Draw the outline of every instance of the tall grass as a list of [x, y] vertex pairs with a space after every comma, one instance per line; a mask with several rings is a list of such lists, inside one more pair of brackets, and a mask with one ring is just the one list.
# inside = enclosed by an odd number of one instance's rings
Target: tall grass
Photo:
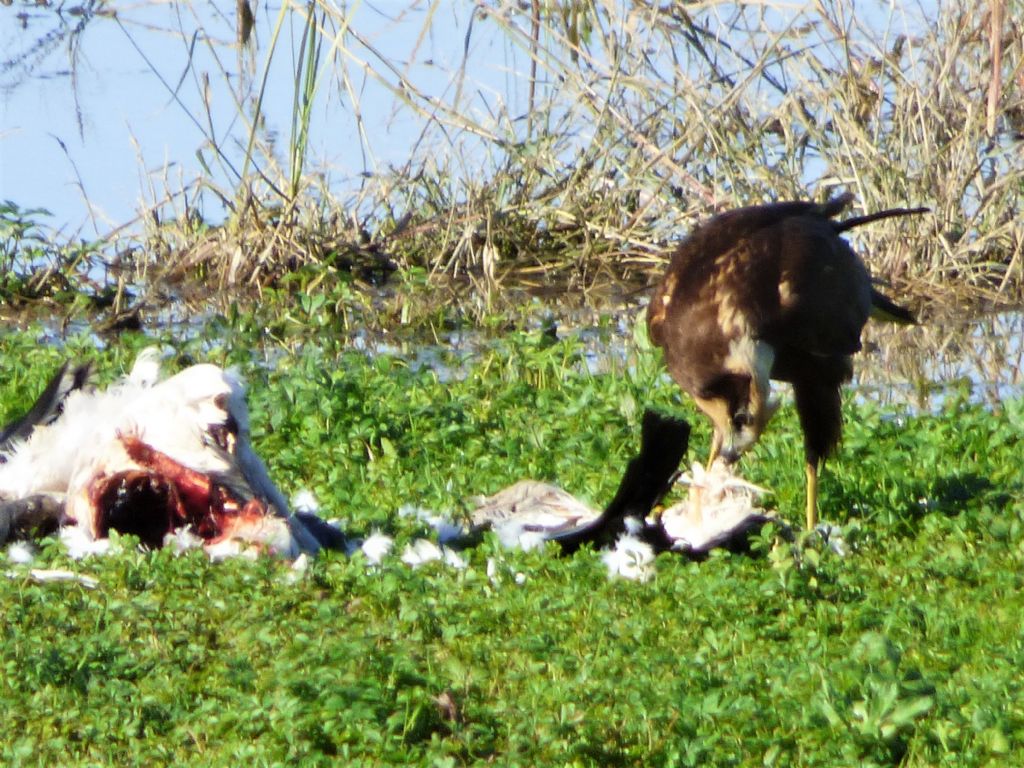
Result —
[[[168, 272], [187, 277], [201, 264], [225, 282], [263, 285], [302, 265], [347, 266], [357, 260], [425, 268], [430, 274], [468, 275], [486, 289], [523, 276], [585, 287], [604, 276], [646, 279], [675, 241], [703, 217], [736, 205], [806, 196], [821, 198], [850, 188], [863, 212], [910, 204], [931, 206], [932, 216], [876, 225], [855, 234], [877, 275], [933, 295], [965, 294], [1018, 302], [1024, 295], [1024, 228], [1018, 214], [1024, 189], [1024, 98], [1019, 0], [999, 0], [982, 8], [965, 0], [938, 2], [937, 7], [827, 0], [798, 8], [770, 3], [637, 4], [600, 0], [545, 3], [409, 1], [373, 32], [360, 7], [313, 0], [283, 4], [265, 36], [240, 34], [239, 74], [258, 67], [260, 75], [239, 81], [225, 63], [220, 73], [236, 92], [238, 133], [223, 132], [205, 115], [190, 115], [196, 124], [208, 124], [205, 152], [215, 161], [195, 188], [177, 198], [172, 219], [191, 221], [186, 207], [205, 194], [224, 202], [228, 225], [179, 232], [165, 226], [149, 233], [152, 252], [170, 258]], [[293, 74], [292, 125], [287, 147], [280, 147], [261, 119], [268, 73], [281, 65]], [[208, 46], [217, 62], [226, 62], [225, 48], [186, 4], [177, 4], [182, 39]], [[343, 184], [325, 182], [324, 149], [338, 135], [356, 137], [346, 156], [354, 170]], [[383, 115], [417, 128], [401, 163], [383, 161], [390, 135], [374, 132]], [[316, 136], [315, 113], [340, 99], [344, 122]], [[412, 49], [394, 50], [388, 35], [403, 24]], [[215, 2], [223, 20], [233, 18], [234, 9]], [[234, 144], [245, 145], [242, 162], [232, 162]]]

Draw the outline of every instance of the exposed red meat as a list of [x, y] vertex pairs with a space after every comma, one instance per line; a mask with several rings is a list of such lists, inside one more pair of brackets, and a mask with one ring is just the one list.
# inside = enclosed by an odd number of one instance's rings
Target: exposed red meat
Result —
[[97, 477], [89, 485], [89, 499], [94, 511], [98, 536], [107, 536], [110, 530], [137, 535], [144, 544], [155, 548], [162, 545], [165, 535], [185, 526], [208, 543], [216, 543], [227, 536], [238, 536], [247, 525], [258, 526], [264, 522], [268, 513], [266, 505], [259, 498], [242, 499], [210, 475], [190, 468], [144, 442], [136, 435], [118, 434], [127, 454], [140, 468]]

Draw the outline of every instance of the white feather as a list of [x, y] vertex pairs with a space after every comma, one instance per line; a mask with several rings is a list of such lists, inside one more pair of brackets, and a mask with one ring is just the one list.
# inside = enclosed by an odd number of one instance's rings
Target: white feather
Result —
[[[30, 569], [27, 573], [30, 579], [41, 584], [53, 582], [66, 582], [71, 581], [76, 582], [84, 588], [93, 589], [97, 587], [99, 583], [96, 578], [64, 569]], [[6, 576], [13, 579], [22, 578], [25, 572], [7, 571]]]
[[81, 526], [66, 526], [60, 530], [59, 537], [66, 550], [69, 557], [74, 560], [79, 560], [87, 557], [106, 554], [119, 550], [112, 545], [111, 539], [93, 540]]
[[503, 547], [507, 549], [520, 549], [527, 552], [542, 549], [547, 539], [547, 532], [543, 530], [536, 530], [529, 527], [523, 520], [510, 519], [494, 525], [492, 529]]
[[378, 532], [368, 537], [362, 544], [360, 548], [372, 566], [377, 566], [381, 564], [383, 560], [392, 550], [394, 546], [394, 542], [392, 538]]
[[414, 568], [429, 562], [442, 561], [450, 567], [461, 570], [467, 567], [467, 562], [454, 550], [440, 546], [429, 540], [420, 538], [415, 540], [404, 548], [401, 558], [402, 562]]
[[160, 378], [162, 352], [157, 347], [148, 347], [140, 352], [128, 377], [129, 382], [140, 387], [152, 387]]
[[401, 558], [402, 562], [411, 567], [415, 568], [426, 563], [443, 559], [443, 554], [440, 547], [430, 540], [421, 538], [415, 540], [406, 546], [402, 553]]
[[26, 564], [30, 563], [34, 560], [35, 554], [33, 547], [27, 542], [21, 541], [11, 542], [7, 549], [6, 555], [8, 560], [15, 564]]
[[314, 493], [308, 489], [301, 489], [292, 496], [291, 503], [292, 509], [298, 512], [302, 512], [314, 514], [318, 514], [320, 507], [319, 503]]
[[425, 508], [410, 504], [406, 504], [399, 508], [398, 513], [400, 517], [412, 517], [430, 526], [436, 533], [440, 544], [447, 544], [464, 536], [466, 532], [463, 526], [444, 516]]
[[309, 561], [309, 557], [306, 553], [302, 553], [293, 561], [285, 577], [286, 582], [294, 584], [302, 580], [308, 569]]
[[177, 529], [173, 532], [165, 535], [163, 543], [164, 547], [170, 548], [176, 554], [180, 554], [193, 549], [201, 548], [203, 545], [203, 539], [193, 533], [188, 528], [182, 527]]
[[650, 545], [633, 536], [627, 534], [619, 537], [614, 548], [603, 552], [602, 559], [608, 569], [609, 578], [619, 577], [642, 582], [648, 581], [654, 574], [654, 552]]

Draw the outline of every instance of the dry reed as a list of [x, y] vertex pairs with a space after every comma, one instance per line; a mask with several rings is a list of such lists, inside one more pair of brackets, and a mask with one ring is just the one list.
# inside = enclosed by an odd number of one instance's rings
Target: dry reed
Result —
[[[185, 280], [200, 273], [219, 285], [265, 285], [302, 266], [423, 268], [432, 275], [467, 277], [483, 291], [522, 280], [584, 288], [603, 278], [646, 280], [678, 238], [707, 215], [737, 205], [810, 196], [821, 199], [848, 188], [857, 195], [857, 214], [906, 205], [929, 205], [932, 215], [864, 228], [853, 235], [878, 276], [924, 295], [1018, 302], [1024, 297], [1024, 230], [1019, 213], [1024, 186], [1024, 73], [1019, 0], [980, 7], [965, 0], [940, 2], [934, 20], [896, 5], [822, 0], [798, 8], [770, 3], [622, 3], [606, 0], [519, 3], [503, 0], [463, 4], [409, 2], [392, 23], [418, 25], [411, 51], [391, 57], [360, 26], [348, 6], [318, 1], [282, 4], [270, 42], [255, 50], [248, 4], [239, 2], [239, 36], [252, 54], [250, 91], [235, 96], [244, 134], [227, 138], [207, 130], [208, 174], [169, 192], [135, 262], [139, 274]], [[325, 185], [308, 142], [311, 106], [328, 95], [342, 99], [360, 142], [351, 152], [364, 169], [350, 190]], [[291, 140], [283, 154], [261, 127], [261, 106], [267, 74], [288, 29], [292, 36], [295, 97]], [[378, 162], [382, 140], [366, 127], [368, 86], [387, 93], [394, 118], [420, 127], [400, 166]], [[222, 201], [228, 217], [222, 226], [195, 226], [193, 207], [203, 195]], [[463, 41], [461, 58], [444, 70], [429, 41], [451, 35], [454, 22]], [[478, 79], [481, 70], [505, 66], [505, 93]], [[440, 91], [421, 80], [428, 64], [449, 79]], [[244, 163], [232, 162], [227, 140], [245, 146]], [[191, 114], [194, 124], [210, 124], [209, 115]]]

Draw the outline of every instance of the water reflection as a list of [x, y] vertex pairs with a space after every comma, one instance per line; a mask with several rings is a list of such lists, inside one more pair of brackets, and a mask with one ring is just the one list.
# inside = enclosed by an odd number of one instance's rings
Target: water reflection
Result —
[[[913, 327], [869, 323], [863, 335], [864, 348], [855, 361], [855, 377], [851, 385], [857, 398], [888, 407], [900, 406], [923, 412], [936, 412], [951, 395], [996, 408], [1004, 399], [1024, 397], [1024, 311], [1011, 311], [971, 318], [940, 316]], [[575, 336], [582, 348], [580, 367], [590, 374], [615, 374], [632, 365], [634, 328], [638, 317], [643, 318], [642, 307], [632, 305], [613, 312], [579, 310], [557, 318], [549, 314], [537, 316], [532, 329], [538, 332], [554, 323], [559, 337]], [[464, 376], [476, 355], [500, 343], [500, 338], [473, 331], [455, 331], [439, 338], [439, 343], [403, 343], [362, 330], [352, 336], [352, 346], [369, 354], [401, 357], [414, 371], [429, 367], [444, 381]]]
[[[864, 349], [855, 359], [855, 377], [851, 385], [858, 399], [887, 407], [906, 407], [919, 412], [937, 412], [951, 396], [996, 408], [1005, 399], [1024, 397], [1024, 310], [1013, 310], [973, 316], [938, 315], [925, 319], [921, 325], [911, 327], [869, 322], [863, 334]], [[576, 339], [580, 346], [579, 371], [595, 375], [623, 373], [636, 363], [635, 325], [645, 317], [643, 303], [622, 298], [598, 308], [582, 305], [572, 308], [537, 302], [521, 315], [517, 328], [533, 335]], [[486, 331], [470, 328], [430, 334], [393, 328], [387, 332], [358, 326], [347, 335], [347, 346], [368, 355], [398, 358], [413, 371], [431, 370], [444, 382], [465, 377], [481, 353], [506, 346], [508, 330]], [[221, 335], [212, 314], [186, 312], [171, 307], [148, 318], [150, 328], [159, 328], [175, 339], [204, 338], [213, 346]], [[64, 326], [24, 311], [6, 321], [7, 328], [26, 328], [42, 323], [41, 343], [61, 344], [66, 334], [92, 331], [88, 321], [78, 320]], [[253, 361], [273, 364], [287, 350], [253, 349]], [[92, 334], [98, 349], [106, 345], [103, 336]]]
[[918, 326], [906, 327], [869, 323], [864, 335], [865, 351], [857, 362], [854, 386], [859, 396], [884, 405], [903, 404], [922, 411], [935, 411], [951, 393], [965, 394], [970, 401], [996, 407], [1005, 399], [1024, 396], [1024, 377], [1021, 372], [1024, 361], [1024, 311], [994, 313], [972, 318], [941, 316], [930, 319]]

